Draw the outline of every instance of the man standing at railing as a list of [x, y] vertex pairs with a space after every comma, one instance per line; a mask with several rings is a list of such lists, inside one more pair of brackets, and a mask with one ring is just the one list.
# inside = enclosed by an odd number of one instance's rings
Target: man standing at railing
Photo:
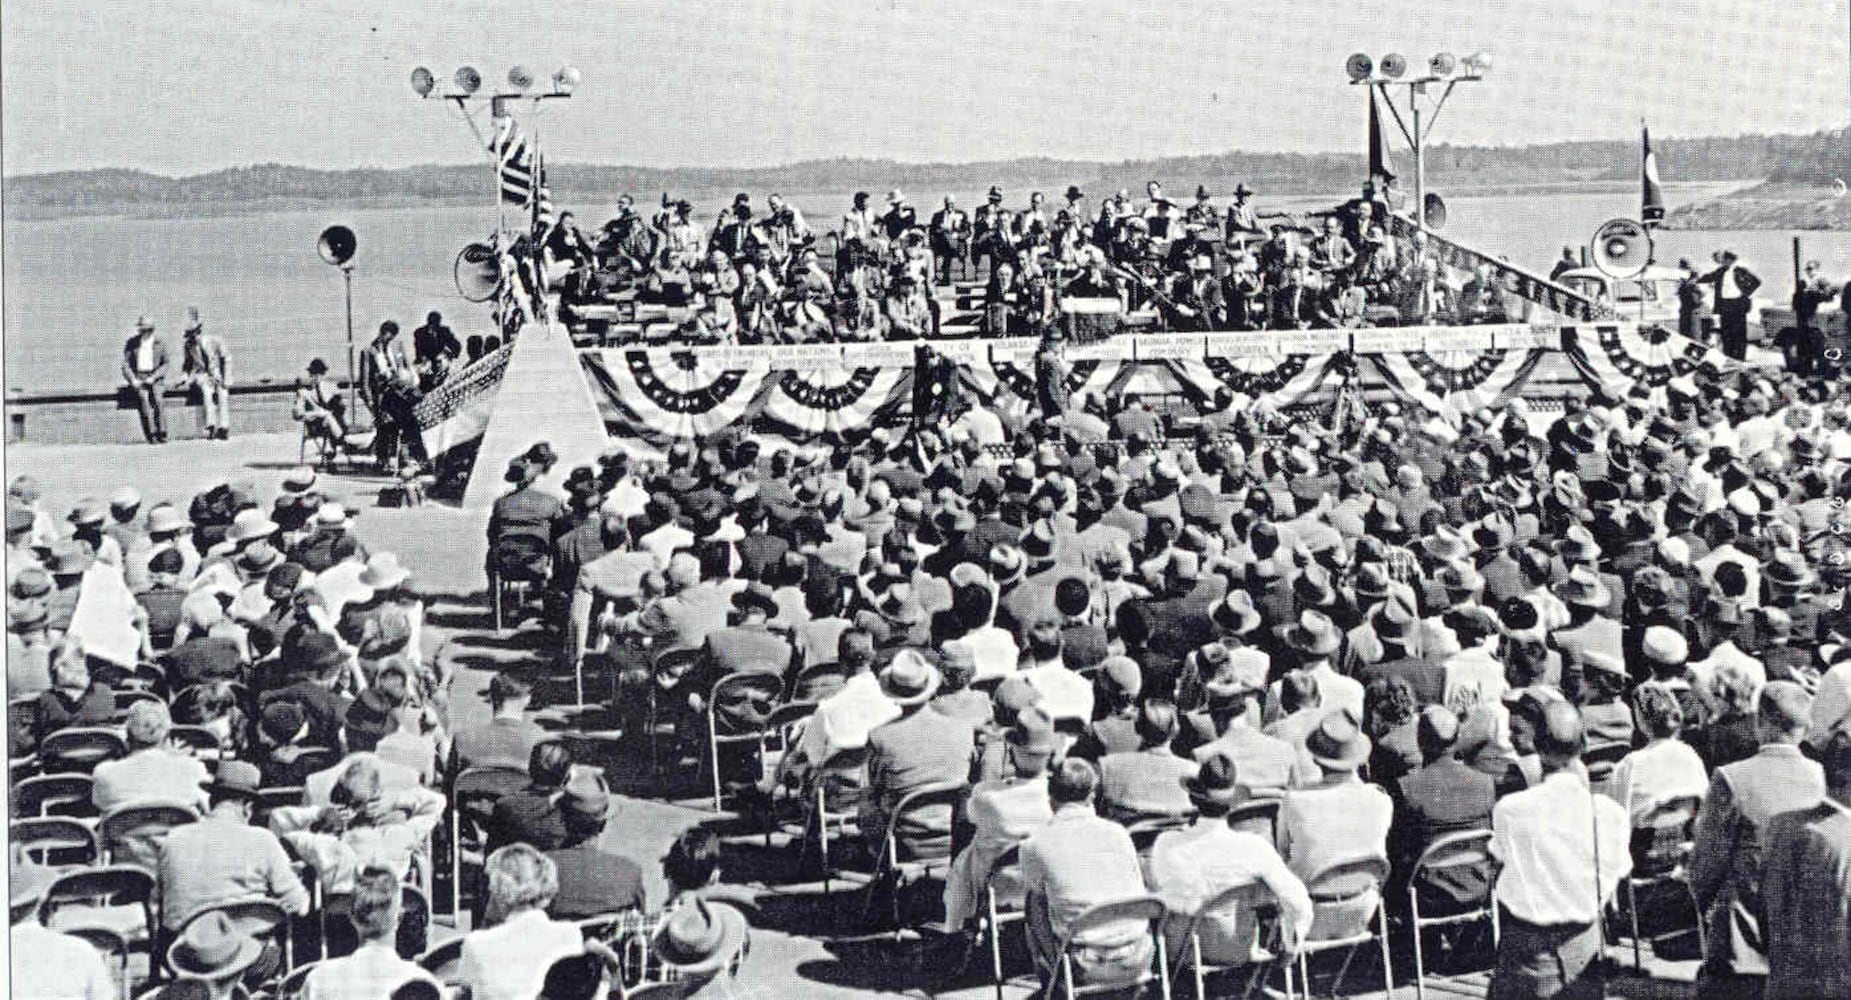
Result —
[[160, 397], [168, 365], [166, 344], [154, 336], [154, 325], [144, 318], [138, 318], [135, 332], [124, 344], [122, 371], [125, 382], [133, 394], [145, 438], [149, 444], [164, 444], [167, 438]]
[[198, 394], [205, 435], [208, 439], [229, 439], [229, 386], [227, 374], [227, 355], [221, 338], [204, 332], [197, 307], [188, 307], [183, 346], [183, 371]]

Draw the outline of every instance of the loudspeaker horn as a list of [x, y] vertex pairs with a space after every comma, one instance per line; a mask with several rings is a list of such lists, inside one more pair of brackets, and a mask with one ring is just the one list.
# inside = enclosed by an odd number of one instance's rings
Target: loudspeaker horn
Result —
[[1429, 69], [1432, 75], [1438, 77], [1446, 77], [1451, 76], [1457, 67], [1457, 59], [1451, 52], [1441, 52], [1430, 58]]
[[1374, 69], [1373, 60], [1365, 53], [1357, 52], [1348, 57], [1345, 65], [1347, 74], [1353, 82], [1359, 82], [1370, 77]]
[[454, 263], [454, 280], [459, 293], [465, 300], [476, 303], [488, 301], [500, 288], [502, 280], [500, 254], [493, 245], [485, 243], [470, 243], [461, 250]]
[[357, 237], [351, 229], [345, 226], [336, 225], [325, 228], [318, 240], [318, 254], [328, 264], [338, 266], [344, 265], [352, 259], [357, 249]]
[[1616, 218], [1602, 224], [1596, 231], [1590, 243], [1590, 258], [1595, 267], [1608, 276], [1616, 278], [1630, 278], [1642, 273], [1651, 260], [1652, 244], [1650, 234], [1642, 222], [1628, 218]]
[[1443, 199], [1438, 193], [1427, 193], [1424, 198], [1424, 217], [1426, 227], [1435, 230], [1443, 228], [1447, 219], [1447, 209]]
[[1404, 74], [1407, 68], [1407, 61], [1401, 53], [1391, 52], [1383, 57], [1380, 64], [1380, 70], [1382, 75], [1391, 79], [1398, 79]]

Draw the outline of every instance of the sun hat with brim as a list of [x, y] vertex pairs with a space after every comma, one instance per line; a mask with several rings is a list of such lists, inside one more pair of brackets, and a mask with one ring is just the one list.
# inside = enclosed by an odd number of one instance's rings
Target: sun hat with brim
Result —
[[684, 979], [720, 971], [728, 964], [741, 947], [746, 931], [744, 916], [729, 906], [697, 898], [671, 912], [652, 939], [651, 948], [658, 959]]
[[1358, 598], [1377, 599], [1385, 598], [1391, 590], [1392, 581], [1384, 564], [1375, 562], [1367, 562], [1358, 567], [1357, 574], [1353, 584], [1354, 593]]
[[87, 497], [80, 500], [74, 507], [68, 517], [70, 523], [80, 526], [103, 524], [108, 516], [107, 507], [102, 500], [92, 497]]
[[1339, 709], [1325, 715], [1317, 728], [1307, 736], [1305, 746], [1309, 754], [1318, 765], [1329, 770], [1354, 770], [1368, 760], [1372, 745], [1368, 737], [1361, 732], [1356, 721], [1344, 710]]
[[1242, 696], [1264, 690], [1271, 663], [1270, 655], [1250, 646], [1229, 651], [1225, 659], [1203, 683], [1204, 695], [1211, 704], [1225, 703]]
[[1018, 581], [1025, 573], [1027, 568], [1027, 559], [1022, 550], [1012, 545], [1000, 544], [993, 547], [990, 553], [989, 560], [992, 575], [1000, 586]]
[[45, 602], [37, 599], [29, 599], [9, 602], [7, 627], [10, 632], [21, 633], [45, 627], [49, 620], [49, 613]]
[[[221, 795], [239, 796], [253, 800], [259, 798], [262, 785], [262, 775], [258, 766], [247, 761], [226, 760], [218, 762], [215, 773], [205, 785], [209, 792]], [[301, 716], [299, 709], [294, 717], [300, 720]], [[271, 717], [267, 709], [265, 715], [266, 721]], [[290, 701], [276, 704], [295, 704]]]
[[1305, 654], [1322, 657], [1334, 654], [1341, 645], [1341, 638], [1330, 618], [1322, 613], [1314, 610], [1301, 611], [1299, 621], [1286, 629], [1283, 636], [1288, 646]]
[[259, 509], [251, 508], [239, 512], [235, 517], [225, 536], [226, 541], [234, 545], [247, 541], [270, 536], [278, 530], [278, 526]]
[[1435, 529], [1433, 533], [1423, 538], [1420, 543], [1423, 552], [1437, 562], [1444, 563], [1456, 561], [1468, 555], [1468, 548], [1465, 539], [1455, 530], [1446, 526], [1440, 526]]
[[235, 561], [236, 567], [240, 572], [249, 576], [264, 576], [279, 567], [285, 560], [283, 554], [266, 541], [259, 540], [251, 545], [238, 555]]
[[253, 937], [241, 931], [224, 912], [212, 911], [194, 919], [168, 949], [168, 963], [180, 977], [213, 980], [227, 980], [239, 974], [256, 962], [263, 952], [263, 946]]
[[925, 703], [935, 694], [940, 682], [939, 671], [921, 656], [911, 650], [902, 650], [887, 667], [880, 672], [879, 681], [882, 692], [895, 704], [902, 707]]
[[779, 614], [780, 610], [771, 588], [767, 585], [757, 581], [752, 581], [732, 596], [731, 601], [734, 608], [741, 611], [754, 610], [762, 610], [766, 615], [774, 617]]
[[1769, 583], [1791, 589], [1798, 589], [1810, 586], [1816, 579], [1816, 574], [1800, 552], [1784, 550], [1777, 553], [1772, 561], [1764, 571], [1763, 576]]
[[1205, 760], [1194, 774], [1184, 775], [1178, 782], [1193, 801], [1231, 804], [1243, 797], [1238, 781], [1237, 765], [1232, 758], [1224, 754], [1217, 753]]
[[1577, 566], [1569, 572], [1568, 577], [1554, 587], [1556, 596], [1569, 605], [1600, 609], [1608, 607], [1611, 602], [1611, 592], [1595, 573], [1584, 566]]
[[1262, 625], [1262, 615], [1253, 605], [1251, 594], [1245, 589], [1230, 590], [1227, 597], [1215, 607], [1212, 616], [1215, 623], [1235, 635], [1248, 635]]
[[192, 527], [191, 522], [184, 517], [177, 508], [170, 505], [162, 504], [153, 508], [148, 512], [147, 529], [151, 534], [173, 532], [190, 531]]
[[410, 572], [400, 565], [396, 555], [390, 552], [381, 552], [368, 557], [365, 567], [358, 576], [358, 582], [363, 586], [377, 591], [395, 587], [405, 582], [410, 576]]

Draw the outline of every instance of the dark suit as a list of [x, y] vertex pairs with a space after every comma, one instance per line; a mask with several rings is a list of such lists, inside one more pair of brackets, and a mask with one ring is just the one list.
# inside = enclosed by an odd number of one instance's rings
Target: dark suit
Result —
[[176, 691], [186, 687], [214, 680], [239, 681], [240, 657], [238, 644], [230, 638], [206, 636], [201, 635], [169, 650], [163, 657], [166, 667], [170, 687]]
[[1721, 767], [1713, 774], [1710, 789], [1698, 817], [1691, 869], [1692, 892], [1707, 918], [1709, 956], [1702, 971], [1706, 978], [1766, 974], [1769, 929], [1762, 924], [1761, 867], [1763, 832], [1774, 815], [1814, 805], [1825, 793], [1820, 765], [1802, 758], [1796, 745], [1775, 744], [1764, 746], [1751, 758]]
[[490, 851], [512, 843], [526, 843], [544, 852], [559, 850], [567, 838], [564, 821], [552, 790], [531, 786], [503, 797], [496, 801], [488, 828]]
[[499, 497], [493, 505], [487, 531], [489, 543], [489, 564], [492, 568], [497, 562], [497, 548], [504, 544], [519, 554], [502, 562], [503, 570], [519, 566], [538, 578], [547, 571], [550, 557], [553, 526], [565, 508], [557, 496], [528, 485]]
[[[1432, 842], [1445, 835], [1472, 829], [1489, 829], [1496, 798], [1495, 779], [1448, 755], [1428, 764], [1399, 781], [1400, 797], [1390, 838], [1390, 850], [1399, 883], [1403, 884], [1415, 860]], [[1429, 906], [1468, 903], [1482, 895], [1490, 880], [1490, 868], [1450, 869], [1436, 876], [1422, 893], [1423, 915]]]
[[575, 846], [547, 852], [557, 867], [559, 891], [548, 914], [556, 920], [572, 920], [629, 910], [645, 909], [645, 896], [640, 869], [636, 863], [622, 856], [599, 850], [593, 840]]
[[1851, 897], [1851, 812], [1838, 803], [1822, 801], [1812, 807], [1779, 815], [1769, 822], [1766, 837], [1765, 862], [1761, 873], [1769, 945], [1766, 1000], [1821, 997], [1851, 997], [1851, 910], [1844, 901]]
[[1375, 679], [1399, 677], [1408, 682], [1417, 700], [1423, 705], [1438, 704], [1443, 700], [1445, 681], [1445, 666], [1422, 657], [1404, 656], [1361, 666], [1356, 673], [1356, 679], [1366, 686]]
[[139, 364], [137, 338], [132, 337], [124, 342], [122, 369], [124, 381], [133, 392], [145, 438], [153, 444], [167, 439], [160, 396], [169, 362], [167, 348], [163, 341], [149, 334], [151, 365], [145, 367]]

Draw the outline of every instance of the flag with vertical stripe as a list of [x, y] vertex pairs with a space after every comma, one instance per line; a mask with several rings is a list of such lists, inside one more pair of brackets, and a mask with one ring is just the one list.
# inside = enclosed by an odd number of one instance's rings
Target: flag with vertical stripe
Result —
[[532, 226], [534, 233], [539, 234], [549, 229], [555, 222], [555, 212], [546, 181], [543, 153], [536, 151], [534, 155], [533, 182], [530, 195], [530, 209], [532, 213]]
[[1649, 230], [1664, 220], [1665, 210], [1656, 157], [1649, 140], [1649, 131], [1642, 122], [1642, 201], [1640, 219]]
[[521, 130], [517, 121], [510, 116], [495, 116], [495, 130], [488, 147], [497, 159], [502, 203], [526, 207], [532, 198], [533, 180], [533, 154], [527, 139]]

